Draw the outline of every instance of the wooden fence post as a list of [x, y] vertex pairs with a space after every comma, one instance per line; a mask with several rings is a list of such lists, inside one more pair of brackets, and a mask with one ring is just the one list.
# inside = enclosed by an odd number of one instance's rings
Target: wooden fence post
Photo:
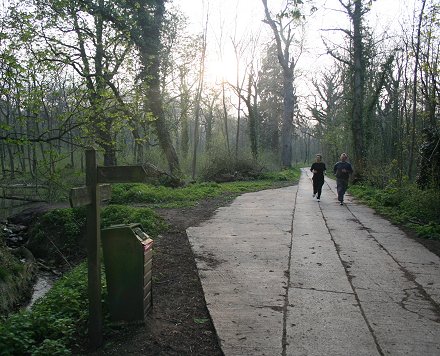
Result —
[[88, 269], [88, 285], [89, 307], [89, 343], [92, 348], [96, 348], [102, 344], [102, 327], [103, 329], [101, 298], [101, 285], [100, 240], [100, 201], [97, 177], [97, 169], [96, 152], [93, 148], [86, 150], [86, 185], [90, 193], [91, 202], [87, 207], [87, 247]]

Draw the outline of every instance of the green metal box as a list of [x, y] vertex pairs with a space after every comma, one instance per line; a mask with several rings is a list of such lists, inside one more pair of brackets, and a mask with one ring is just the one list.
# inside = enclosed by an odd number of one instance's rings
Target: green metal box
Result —
[[132, 224], [128, 225], [115, 225], [101, 230], [103, 253], [108, 294], [108, 302], [111, 319], [113, 321], [122, 321], [131, 322], [140, 321], [144, 322], [147, 314], [152, 305], [152, 249], [153, 241], [143, 230], [140, 224]]

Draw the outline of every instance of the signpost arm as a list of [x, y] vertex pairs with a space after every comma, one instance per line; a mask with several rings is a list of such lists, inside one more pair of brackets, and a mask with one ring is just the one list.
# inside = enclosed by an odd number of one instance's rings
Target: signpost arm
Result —
[[97, 169], [96, 152], [93, 148], [86, 150], [86, 185], [90, 192], [91, 202], [87, 207], [87, 247], [88, 269], [88, 286], [89, 308], [89, 339], [90, 347], [95, 349], [102, 344], [102, 324], [101, 287], [101, 274], [100, 251], [100, 199], [97, 178]]

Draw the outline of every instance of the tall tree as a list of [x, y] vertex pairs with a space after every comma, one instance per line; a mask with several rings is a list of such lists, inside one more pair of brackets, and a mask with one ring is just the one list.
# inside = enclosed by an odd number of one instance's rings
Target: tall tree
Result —
[[[265, 21], [270, 27], [274, 36], [276, 44], [278, 60], [282, 68], [283, 78], [283, 114], [281, 138], [281, 160], [282, 166], [286, 168], [291, 166], [292, 160], [292, 140], [293, 120], [295, 104], [294, 87], [294, 70], [302, 50], [300, 46], [295, 57], [291, 55], [291, 46], [294, 42], [295, 38], [294, 26], [303, 18], [300, 12], [296, 7], [292, 10], [288, 7], [274, 19], [268, 7], [267, 0], [262, 0], [265, 12]], [[302, 3], [302, 1], [294, 1], [295, 6]], [[287, 19], [288, 23], [284, 24], [282, 19]]]
[[366, 68], [363, 37], [363, 18], [368, 10], [364, 5], [364, 0], [351, 1], [339, 0], [340, 4], [343, 6], [351, 21], [352, 31], [344, 31], [350, 38], [352, 56], [349, 61], [351, 74], [352, 94], [351, 127], [353, 140], [354, 158], [355, 174], [357, 178], [362, 177], [366, 161], [365, 135], [364, 114], [364, 102], [365, 76]]
[[323, 71], [321, 80], [313, 79], [312, 81], [316, 94], [313, 104], [309, 105], [309, 109], [316, 124], [314, 128], [314, 133], [315, 137], [322, 145], [321, 151], [325, 157], [337, 157], [342, 149], [342, 143], [344, 140], [341, 136], [346, 136], [345, 129], [341, 122], [344, 118], [343, 111], [345, 106], [343, 92], [343, 83], [341, 66], [336, 66], [336, 68]]
[[267, 46], [258, 75], [259, 101], [259, 113], [261, 122], [260, 139], [262, 148], [266, 148], [276, 155], [279, 155], [280, 133], [280, 120], [282, 116], [283, 98], [283, 79], [281, 67], [278, 62], [277, 56], [276, 45], [272, 43]]
[[408, 176], [411, 180], [412, 175], [414, 156], [415, 147], [416, 143], [416, 126], [417, 104], [417, 90], [418, 76], [419, 60], [421, 36], [421, 29], [426, 0], [422, 0], [422, 7], [420, 11], [418, 23], [416, 31], [417, 31], [416, 40], [414, 45], [415, 55], [415, 59], [413, 75], [413, 85], [412, 108], [412, 117], [411, 140], [410, 152], [409, 159]]
[[38, 26], [34, 27], [36, 39], [35, 50], [41, 60], [62, 66], [70, 66], [83, 81], [85, 88], [85, 96], [89, 102], [90, 107], [88, 124], [91, 141], [95, 141], [104, 150], [104, 165], [116, 165], [116, 135], [114, 126], [118, 119], [115, 113], [115, 106], [117, 102], [114, 95], [121, 97], [119, 92], [111, 93], [116, 88], [115, 79], [121, 68], [130, 49], [123, 41], [123, 37], [112, 29], [102, 15], [104, 4], [104, 0], [97, 0], [96, 5], [99, 10], [90, 15], [81, 11], [80, 3], [72, 1], [67, 4], [63, 1], [49, 0], [39, 0], [34, 2], [36, 6], [35, 16]]
[[196, 91], [195, 106], [195, 110], [194, 117], [195, 115], [194, 130], [193, 152], [192, 163], [192, 178], [195, 179], [196, 173], [197, 152], [198, 148], [199, 138], [200, 114], [201, 108], [202, 94], [204, 83], [205, 63], [206, 55], [207, 39], [208, 15], [207, 15], [204, 29], [203, 33], [202, 50], [202, 54], [200, 58], [199, 68], [198, 75], [198, 85]]
[[180, 177], [182, 174], [178, 157], [172, 142], [170, 133], [166, 121], [161, 90], [161, 62], [162, 40], [161, 33], [163, 26], [165, 11], [165, 0], [120, 0], [108, 3], [101, 7], [92, 0], [78, 0], [83, 4], [85, 9], [93, 14], [100, 13], [107, 21], [111, 22], [120, 33], [127, 35], [127, 39], [132, 42], [137, 49], [142, 67], [138, 76], [144, 96], [145, 111], [151, 113], [152, 118], [160, 146], [166, 157], [171, 174]]

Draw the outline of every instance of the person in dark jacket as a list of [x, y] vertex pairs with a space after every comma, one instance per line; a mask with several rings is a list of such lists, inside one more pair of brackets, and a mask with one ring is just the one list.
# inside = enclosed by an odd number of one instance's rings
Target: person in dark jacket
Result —
[[335, 164], [333, 171], [336, 177], [337, 185], [338, 200], [340, 203], [340, 205], [343, 205], [344, 197], [346, 191], [348, 187], [349, 176], [353, 173], [352, 165], [347, 161], [348, 157], [346, 153], [342, 153], [340, 157], [340, 161]]
[[326, 171], [326, 167], [324, 162], [322, 162], [322, 156], [319, 154], [316, 155], [316, 160], [312, 165], [310, 169], [311, 172], [313, 172], [312, 183], [313, 181], [313, 197], [317, 196], [316, 197], [319, 203], [320, 199], [322, 191], [322, 187], [324, 183], [324, 172]]

